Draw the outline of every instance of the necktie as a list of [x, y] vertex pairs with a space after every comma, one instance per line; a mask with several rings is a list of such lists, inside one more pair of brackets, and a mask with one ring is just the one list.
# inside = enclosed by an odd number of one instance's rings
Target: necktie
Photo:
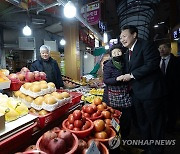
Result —
[[129, 50], [129, 61], [131, 58], [132, 54], [132, 50]]
[[161, 68], [161, 72], [162, 71], [164, 75], [165, 73], [165, 65], [166, 67], [165, 62], [166, 59], [164, 57], [162, 60]]

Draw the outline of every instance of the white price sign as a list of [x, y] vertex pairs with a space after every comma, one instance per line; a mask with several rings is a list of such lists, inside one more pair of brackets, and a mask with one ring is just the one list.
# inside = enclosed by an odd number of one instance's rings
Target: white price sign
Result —
[[120, 126], [116, 121], [114, 118], [112, 118], [111, 123], [112, 127], [113, 126], [118, 133], [120, 129]]
[[92, 142], [86, 153], [87, 154], [100, 154], [100, 152], [96, 145], [94, 141], [92, 141]]

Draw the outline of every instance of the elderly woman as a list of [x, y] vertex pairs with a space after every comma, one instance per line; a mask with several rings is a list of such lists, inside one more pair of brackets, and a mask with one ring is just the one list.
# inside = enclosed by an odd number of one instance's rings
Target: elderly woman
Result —
[[120, 125], [122, 138], [126, 138], [129, 134], [130, 133], [131, 121], [131, 99], [129, 95], [129, 90], [128, 83], [121, 81], [121, 74], [122, 76], [125, 72], [124, 71], [124, 58], [123, 54], [125, 53], [125, 49], [119, 44], [118, 44], [111, 47], [110, 52], [111, 60], [108, 60], [104, 65], [103, 70], [104, 74], [103, 75], [104, 83], [105, 83], [107, 87], [107, 91], [108, 99], [109, 100], [108, 105], [109, 105], [114, 108], [119, 110], [123, 113], [122, 114], [120, 121]]
[[64, 86], [63, 81], [62, 79], [60, 70], [57, 63], [54, 59], [50, 57], [50, 47], [46, 46], [47, 45], [42, 45], [40, 48], [40, 58], [34, 61], [30, 67], [30, 70], [33, 71], [42, 71], [46, 73], [47, 78], [47, 82], [53, 82], [56, 86], [57, 89], [59, 89], [59, 88]]

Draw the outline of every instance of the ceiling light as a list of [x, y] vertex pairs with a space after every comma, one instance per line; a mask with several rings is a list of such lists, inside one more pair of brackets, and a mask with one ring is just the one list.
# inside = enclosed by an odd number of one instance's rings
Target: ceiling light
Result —
[[68, 1], [64, 7], [64, 13], [65, 17], [70, 18], [71, 18], [75, 17], [76, 13], [76, 8], [72, 2], [70, 1]]
[[67, 42], [63, 39], [60, 40], [60, 45], [64, 46], [66, 43]]
[[109, 49], [109, 45], [105, 45], [105, 49], [108, 50]]
[[27, 25], [23, 28], [23, 33], [25, 36], [29, 36], [33, 33], [32, 32], [31, 28]]
[[87, 59], [88, 57], [88, 56], [86, 52], [85, 51], [84, 58]]
[[158, 28], [159, 27], [157, 23], [155, 26], [154, 24], [154, 28]]
[[108, 42], [108, 36], [106, 32], [104, 32], [103, 37], [103, 42], [106, 43]]

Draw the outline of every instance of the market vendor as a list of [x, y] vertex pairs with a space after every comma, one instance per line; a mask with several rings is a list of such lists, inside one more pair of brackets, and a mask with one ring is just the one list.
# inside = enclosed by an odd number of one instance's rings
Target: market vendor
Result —
[[57, 89], [59, 89], [59, 88], [64, 86], [63, 81], [62, 79], [60, 70], [57, 63], [50, 55], [50, 47], [45, 45], [42, 45], [40, 48], [40, 58], [39, 58], [32, 63], [30, 67], [30, 70], [33, 71], [41, 71], [46, 73], [47, 78], [47, 82], [53, 82], [56, 86]]

